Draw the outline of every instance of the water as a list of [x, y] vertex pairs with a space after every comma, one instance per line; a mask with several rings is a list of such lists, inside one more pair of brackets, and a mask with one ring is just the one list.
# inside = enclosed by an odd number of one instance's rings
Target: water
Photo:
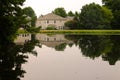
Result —
[[[16, 58], [14, 62], [15, 64], [19, 65], [17, 70], [16, 70], [16, 65], [13, 66], [15, 67], [10, 67], [13, 69], [10, 71], [16, 71], [16, 75], [16, 77], [10, 78], [6, 80], [15, 80], [15, 78], [18, 78], [22, 80], [119, 80], [120, 78], [119, 73], [120, 75], [120, 61], [119, 63], [120, 57], [120, 36], [106, 36], [100, 35], [102, 36], [92, 35], [94, 36], [86, 35], [67, 35], [59, 34], [53, 35], [39, 34], [35, 35], [27, 34], [22, 34], [18, 36], [18, 37], [15, 41], [17, 48], [13, 48], [20, 54], [15, 56]], [[17, 58], [21, 55], [26, 57]], [[20, 76], [20, 71], [23, 74], [21, 75]], [[19, 73], [18, 75], [18, 71], [19, 69]], [[15, 74], [11, 74], [11, 76]]]

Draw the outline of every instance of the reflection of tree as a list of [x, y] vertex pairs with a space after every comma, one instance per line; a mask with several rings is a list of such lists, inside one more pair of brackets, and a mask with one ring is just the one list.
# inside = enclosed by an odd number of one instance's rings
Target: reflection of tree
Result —
[[71, 47], [75, 44], [73, 43], [69, 43], [68, 46]]
[[110, 66], [111, 65], [113, 65], [117, 62], [116, 61], [120, 60], [120, 44], [119, 39], [120, 41], [120, 36], [101, 36], [95, 35], [97, 36], [93, 35], [95, 36], [91, 35], [93, 36], [86, 36], [80, 35], [82, 36], [78, 35], [67, 35], [66, 38], [72, 40], [73, 40], [74, 43], [79, 46], [81, 50], [83, 55], [87, 57], [89, 57], [93, 59], [97, 57], [102, 56], [103, 60], [108, 61], [109, 61]]
[[11, 43], [4, 45], [0, 45], [0, 80], [20, 80], [20, 77], [24, 77], [24, 75], [25, 71], [23, 70], [22, 70], [21, 66], [22, 68], [22, 63], [23, 65], [26, 61], [27, 62], [28, 55], [27, 54], [29, 53], [37, 55], [37, 53], [33, 50], [35, 45], [37, 44], [37, 41], [30, 41], [28, 42], [27, 42], [23, 45], [17, 45], [11, 42]]
[[61, 44], [56, 46], [55, 49], [55, 50], [60, 51], [64, 51], [64, 50], [66, 47], [67, 43], [63, 43]]
[[82, 54], [93, 59], [96, 57], [98, 57], [102, 54], [106, 52], [109, 52], [111, 48], [111, 43], [108, 36], [82, 36], [80, 40], [79, 39], [79, 44], [78, 42], [80, 49], [81, 47], [81, 51], [84, 53]]
[[111, 36], [111, 40], [113, 44], [111, 51], [107, 53], [102, 56], [103, 60], [108, 61], [110, 65], [115, 65], [115, 64], [119, 59], [120, 61], [120, 43], [119, 39], [120, 41], [120, 36]]
[[66, 38], [69, 40], [73, 41], [75, 45], [77, 45], [80, 38], [80, 35], [65, 35], [65, 39]]

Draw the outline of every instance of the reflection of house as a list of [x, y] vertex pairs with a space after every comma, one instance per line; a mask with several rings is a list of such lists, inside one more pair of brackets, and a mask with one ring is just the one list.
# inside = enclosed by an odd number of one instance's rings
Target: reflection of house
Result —
[[[66, 44], [72, 43], [73, 43], [73, 42], [66, 39], [63, 34], [50, 35], [44, 34], [36, 34], [35, 37], [35, 39], [40, 41], [40, 43], [49, 47], [51, 47], [56, 48], [54, 47], [63, 43], [68, 43]], [[31, 34], [19, 34], [17, 38], [16, 38], [14, 42], [19, 45], [22, 45], [26, 42], [30, 41], [32, 39]]]
[[19, 34], [17, 38], [16, 38], [14, 42], [17, 44], [25, 44], [23, 43], [27, 42], [31, 40], [31, 34]]
[[72, 43], [72, 42], [66, 39], [65, 39], [64, 35], [60, 34], [53, 35], [41, 34], [37, 34], [36, 37], [36, 39], [40, 41], [40, 43], [45, 45], [49, 47], [53, 47], [54, 49], [54, 47], [63, 43], [68, 43], [66, 44]]
[[37, 19], [36, 24], [37, 28], [39, 26], [41, 26], [41, 29], [45, 29], [50, 26], [56, 28], [57, 29], [61, 29], [59, 30], [64, 29], [65, 29], [64, 24], [66, 21], [73, 19], [74, 18], [70, 17], [64, 18], [52, 13], [50, 13], [46, 15], [42, 15]]

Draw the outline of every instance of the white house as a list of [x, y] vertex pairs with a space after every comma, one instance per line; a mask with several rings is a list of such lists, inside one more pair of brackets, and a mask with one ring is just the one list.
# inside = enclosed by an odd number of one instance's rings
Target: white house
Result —
[[37, 27], [41, 26], [41, 29], [45, 29], [50, 26], [55, 27], [57, 29], [62, 30], [60, 29], [65, 29], [64, 23], [67, 21], [74, 19], [72, 17], [68, 17], [64, 18], [55, 14], [51, 13], [50, 13], [46, 15], [42, 15], [37, 19], [36, 24]]

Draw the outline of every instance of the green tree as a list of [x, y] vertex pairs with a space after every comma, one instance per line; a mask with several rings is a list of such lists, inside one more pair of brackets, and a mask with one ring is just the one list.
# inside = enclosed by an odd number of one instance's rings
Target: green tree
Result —
[[33, 41], [33, 40], [26, 42], [22, 45], [20, 44], [16, 44], [12, 42], [6, 45], [0, 45], [1, 46], [0, 49], [0, 61], [1, 59], [0, 64], [0, 80], [21, 80], [20, 78], [24, 77], [24, 75], [26, 72], [26, 71], [22, 69], [22, 64], [26, 63], [27, 61], [28, 63], [28, 57], [29, 59], [28, 55], [30, 54], [34, 54], [32, 55], [37, 56], [37, 53], [34, 49], [36, 45], [38, 45], [39, 42], [36, 40]]
[[79, 20], [80, 14], [80, 13], [76, 11], [74, 15], [74, 20], [79, 21], [81, 20]]
[[75, 14], [71, 11], [69, 11], [68, 13], [68, 17], [69, 16], [73, 17], [74, 15]]
[[53, 12], [53, 13], [62, 17], [66, 17], [67, 15], [66, 10], [64, 8], [60, 7], [61, 8], [56, 8]]
[[0, 0], [0, 44], [7, 44], [7, 42], [13, 41], [16, 36], [16, 33], [19, 28], [20, 24], [23, 23], [24, 19], [22, 16], [23, 15], [22, 12], [21, 6], [24, 4], [22, 3], [26, 0]]
[[69, 16], [73, 17], [73, 20], [67, 21], [64, 25], [68, 27], [70, 29], [79, 29], [79, 20], [80, 22], [79, 17], [80, 15], [76, 10], [75, 14], [71, 11], [69, 11], [68, 13], [68, 17]]
[[120, 12], [120, 0], [102, 0], [104, 6], [105, 6], [112, 10], [113, 15], [114, 17], [111, 23], [112, 27], [112, 29], [120, 29], [120, 14], [119, 16]]
[[120, 10], [120, 0], [102, 0], [104, 6], [106, 6], [114, 12], [114, 11], [119, 10]]
[[64, 25], [68, 27], [70, 29], [78, 29], [78, 22], [75, 20], [71, 20], [66, 22], [65, 23]]
[[114, 17], [111, 23], [112, 29], [120, 29], [120, 10], [115, 10], [117, 11], [113, 12], [113, 15]]
[[103, 6], [102, 8], [103, 14], [103, 21], [102, 21], [105, 26], [104, 28], [108, 28], [106, 27], [111, 28], [111, 22], [113, 18], [113, 14], [112, 14], [111, 10]]
[[33, 26], [34, 28], [35, 24], [37, 18], [36, 15], [34, 11], [31, 7], [25, 7], [23, 10], [23, 12], [26, 16], [31, 18], [31, 22], [30, 20], [31, 24], [31, 26]]
[[87, 29], [110, 29], [110, 26], [109, 26], [112, 19], [112, 12], [108, 9], [104, 7], [101, 7], [100, 5], [93, 3], [91, 3], [91, 4], [83, 6], [81, 10], [80, 18], [80, 22], [82, 26], [82, 28]]

